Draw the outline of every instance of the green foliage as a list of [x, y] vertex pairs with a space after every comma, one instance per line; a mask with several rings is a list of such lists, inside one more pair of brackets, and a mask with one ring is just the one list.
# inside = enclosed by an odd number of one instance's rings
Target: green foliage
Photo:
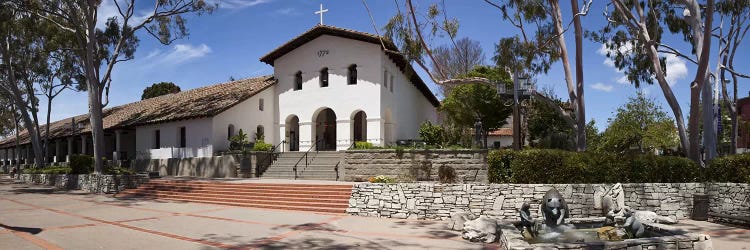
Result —
[[658, 182], [662, 183], [679, 182], [694, 182], [703, 180], [701, 169], [697, 164], [686, 158], [679, 157], [647, 155], [640, 154], [634, 155], [619, 154], [604, 152], [575, 152], [559, 150], [539, 149], [521, 151], [499, 150], [490, 152], [488, 156], [489, 174], [490, 181], [494, 183], [575, 183]]
[[358, 141], [359, 142], [355, 142], [354, 149], [374, 149], [375, 147], [372, 143], [368, 142]]
[[70, 174], [88, 174], [93, 172], [94, 164], [94, 157], [87, 155], [71, 155], [70, 159], [70, 163], [69, 163], [71, 170]]
[[241, 129], [240, 129], [237, 134], [232, 136], [229, 138], [230, 144], [230, 150], [236, 151], [245, 150], [247, 145], [249, 144], [248, 135]]
[[646, 98], [640, 91], [636, 97], [630, 97], [628, 103], [618, 108], [614, 118], [610, 118], [608, 127], [601, 136], [600, 149], [605, 151], [622, 153], [635, 149], [642, 153], [651, 152], [655, 149], [662, 150], [676, 148], [678, 145], [678, 137], [676, 128], [672, 119], [669, 118], [662, 108], [651, 99]]
[[169, 94], [178, 93], [181, 91], [180, 87], [175, 84], [171, 82], [159, 82], [161, 83], [156, 83], [144, 89], [142, 95], [142, 100], [148, 99], [160, 96]]
[[27, 168], [22, 171], [25, 174], [69, 174], [73, 171], [70, 167], [56, 166], [49, 166], [51, 167], [41, 168]]
[[713, 159], [708, 165], [706, 169], [706, 176], [709, 181], [722, 182], [750, 183], [750, 154], [738, 154], [734, 155], [729, 155]]
[[510, 167], [512, 161], [515, 157], [516, 151], [510, 150], [493, 150], [488, 153], [487, 159], [489, 168], [488, 170], [489, 180], [492, 183], [506, 183], [511, 182], [512, 171]]
[[121, 167], [107, 167], [109, 168], [105, 168], [105, 174], [114, 175], [131, 175], [136, 173], [134, 171], [127, 168]]
[[381, 175], [373, 177], [370, 177], [368, 181], [372, 183], [395, 183], [395, 179], [392, 178], [387, 176]]
[[444, 129], [439, 125], [434, 125], [428, 120], [421, 124], [418, 132], [421, 140], [425, 142], [427, 145], [436, 146], [442, 146], [444, 139]]
[[[541, 100], [533, 99], [528, 110], [528, 135], [531, 146], [535, 148], [558, 149], [571, 150], [575, 148], [575, 132], [565, 120], [553, 107]], [[562, 107], [568, 105], [555, 95], [552, 89], [541, 90], [547, 96], [554, 101], [556, 105]]]
[[492, 130], [498, 129], [506, 124], [506, 120], [512, 113], [511, 108], [503, 105], [503, 101], [497, 93], [495, 87], [488, 84], [466, 84], [455, 87], [448, 96], [444, 100], [440, 110], [445, 112], [447, 120], [460, 127], [465, 128], [473, 128], [477, 118], [482, 122], [482, 134], [486, 142], [487, 133]]
[[273, 145], [269, 143], [267, 143], [263, 140], [256, 140], [252, 150], [255, 151], [271, 151], [273, 147]]

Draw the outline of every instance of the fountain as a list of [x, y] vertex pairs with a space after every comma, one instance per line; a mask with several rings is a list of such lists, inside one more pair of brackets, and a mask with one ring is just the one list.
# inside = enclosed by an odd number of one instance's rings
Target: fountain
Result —
[[[498, 224], [500, 232], [499, 239], [504, 249], [629, 249], [646, 249], [652, 246], [669, 249], [673, 246], [680, 249], [712, 249], [711, 239], [707, 235], [690, 233], [674, 229], [661, 223], [675, 223], [673, 219], [657, 215], [653, 212], [632, 210], [616, 199], [604, 198], [605, 207], [609, 209], [604, 217], [584, 218], [570, 218], [570, 211], [565, 200], [558, 190], [552, 188], [546, 192], [539, 206], [539, 213], [542, 218], [534, 218], [530, 212], [531, 205], [524, 203], [519, 210], [519, 222], [512, 224]], [[612, 188], [622, 192], [622, 186], [618, 183]], [[605, 195], [622, 196], [616, 193], [612, 194], [608, 191]]]

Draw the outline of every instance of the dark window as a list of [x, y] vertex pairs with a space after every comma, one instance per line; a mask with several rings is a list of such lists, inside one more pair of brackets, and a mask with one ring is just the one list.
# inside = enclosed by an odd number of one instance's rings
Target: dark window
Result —
[[295, 81], [294, 90], [301, 90], [302, 88], [302, 73], [303, 72], [299, 71], [295, 74]]
[[356, 85], [357, 83], [357, 65], [355, 64], [353, 64], [349, 66], [348, 71], [348, 84], [351, 85]]
[[234, 125], [229, 124], [231, 125], [228, 126], [227, 139], [231, 139], [231, 138], [234, 134]]
[[153, 148], [155, 149], [159, 149], [161, 144], [160, 141], [160, 130], [155, 130], [154, 137], [154, 143]]
[[259, 110], [262, 111], [264, 110], [264, 99], [262, 98], [260, 98], [259, 103]]
[[391, 75], [390, 78], [390, 91], [393, 92], [394, 80], [394, 75]]
[[388, 72], [386, 71], [384, 71], [383, 78], [383, 87], [387, 89], [388, 87]]
[[181, 127], [180, 130], [180, 147], [182, 148], [186, 148], [186, 127]]
[[264, 127], [262, 125], [258, 125], [256, 128], [256, 140], [264, 140]]
[[319, 76], [320, 82], [320, 87], [328, 87], [328, 69], [326, 66], [325, 68], [321, 69], [320, 74], [320, 78]]

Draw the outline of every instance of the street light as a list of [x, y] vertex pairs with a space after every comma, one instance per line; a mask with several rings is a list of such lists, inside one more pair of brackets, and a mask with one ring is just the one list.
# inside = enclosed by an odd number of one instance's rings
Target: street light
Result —
[[508, 69], [509, 73], [512, 77], [513, 83], [513, 89], [511, 90], [501, 83], [498, 83], [497, 88], [498, 94], [505, 97], [510, 97], [512, 94], [513, 100], [513, 121], [512, 125], [513, 139], [513, 150], [520, 150], [522, 145], [521, 134], [520, 101], [530, 99], [531, 93], [534, 89], [533, 82], [528, 76], [517, 71], [512, 72]]

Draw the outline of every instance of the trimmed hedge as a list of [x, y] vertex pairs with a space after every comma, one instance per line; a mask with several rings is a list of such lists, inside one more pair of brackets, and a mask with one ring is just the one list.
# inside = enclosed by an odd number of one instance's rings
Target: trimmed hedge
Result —
[[41, 168], [28, 168], [23, 170], [24, 175], [25, 174], [68, 174], [72, 171], [70, 167], [54, 166], [49, 166], [51, 167]]
[[94, 164], [94, 160], [92, 156], [84, 155], [71, 155], [70, 160], [70, 166], [71, 170], [72, 170], [70, 174], [88, 174], [93, 172]]
[[714, 159], [713, 161], [709, 163], [706, 173], [706, 178], [710, 181], [719, 182], [750, 183], [750, 154], [739, 154], [737, 155], [730, 155]]
[[490, 182], [497, 183], [613, 183], [619, 182], [668, 183], [704, 181], [703, 172], [697, 164], [686, 158], [669, 156], [639, 155], [630, 155], [594, 152], [574, 152], [559, 150], [536, 149], [522, 151], [502, 150], [489, 151], [488, 159]]

